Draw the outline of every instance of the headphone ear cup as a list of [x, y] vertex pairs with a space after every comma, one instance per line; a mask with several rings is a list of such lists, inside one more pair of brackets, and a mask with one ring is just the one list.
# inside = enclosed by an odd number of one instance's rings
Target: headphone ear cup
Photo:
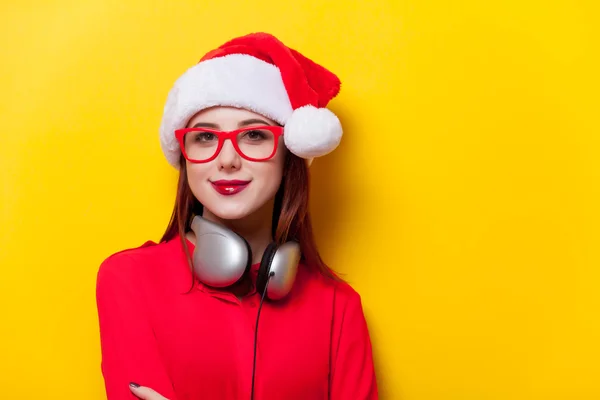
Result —
[[277, 250], [277, 245], [274, 241], [268, 245], [263, 254], [259, 268], [257, 276], [256, 283], [257, 292], [262, 296], [263, 293], [268, 280], [268, 276], [269, 274], [272, 261]]
[[243, 277], [248, 275], [252, 258], [250, 246], [244, 238], [220, 224], [207, 220], [198, 215], [192, 219], [191, 228], [196, 236], [196, 243], [193, 255], [193, 266], [196, 277], [207, 286], [221, 288], [227, 287], [240, 281]]
[[265, 297], [272, 301], [281, 299], [287, 296], [292, 289], [298, 269], [301, 257], [301, 247], [297, 241], [289, 241], [279, 246], [272, 244], [265, 250], [257, 278], [257, 289], [262, 296], [268, 283], [268, 288]]

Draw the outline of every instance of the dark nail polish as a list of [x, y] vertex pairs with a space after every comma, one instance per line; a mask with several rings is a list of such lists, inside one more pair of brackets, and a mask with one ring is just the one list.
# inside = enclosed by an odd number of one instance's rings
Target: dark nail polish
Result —
[[140, 386], [140, 385], [134, 382], [130, 382], [130, 384], [129, 385], [134, 388], [139, 388]]

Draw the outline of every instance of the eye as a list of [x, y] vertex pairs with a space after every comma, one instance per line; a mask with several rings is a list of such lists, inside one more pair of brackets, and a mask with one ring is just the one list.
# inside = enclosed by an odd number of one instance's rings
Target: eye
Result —
[[194, 137], [194, 141], [199, 142], [205, 142], [212, 141], [217, 139], [216, 135], [210, 132], [197, 132]]
[[258, 130], [250, 130], [245, 132], [244, 137], [245, 138], [249, 140], [255, 141], [256, 140], [262, 140], [266, 138], [266, 135], [264, 131]]

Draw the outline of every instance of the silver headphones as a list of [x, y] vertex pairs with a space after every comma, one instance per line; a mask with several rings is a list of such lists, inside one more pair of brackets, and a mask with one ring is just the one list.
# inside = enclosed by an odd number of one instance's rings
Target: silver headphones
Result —
[[[193, 263], [194, 271], [198, 279], [208, 286], [222, 288], [230, 286], [238, 282], [246, 276], [252, 264], [252, 253], [249, 245], [245, 239], [231, 230], [221, 225], [196, 215], [192, 221], [191, 227], [196, 237], [196, 243], [193, 255]], [[300, 246], [297, 241], [289, 241], [279, 246], [273, 242], [268, 245], [262, 257], [256, 281], [256, 289], [262, 295], [268, 282], [268, 288], [265, 297], [271, 300], [278, 300], [283, 298], [291, 291], [296, 275], [301, 256]]]

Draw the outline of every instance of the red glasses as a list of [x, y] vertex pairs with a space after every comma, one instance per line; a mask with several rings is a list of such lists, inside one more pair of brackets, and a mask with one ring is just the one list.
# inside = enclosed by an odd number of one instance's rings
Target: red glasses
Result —
[[221, 150], [226, 139], [230, 139], [236, 151], [244, 158], [251, 161], [265, 161], [271, 158], [275, 155], [277, 149], [279, 138], [283, 133], [283, 127], [277, 126], [255, 126], [227, 132], [204, 128], [185, 128], [176, 130], [175, 135], [184, 156], [189, 161], [195, 163], [202, 163], [211, 161], [218, 155]]

